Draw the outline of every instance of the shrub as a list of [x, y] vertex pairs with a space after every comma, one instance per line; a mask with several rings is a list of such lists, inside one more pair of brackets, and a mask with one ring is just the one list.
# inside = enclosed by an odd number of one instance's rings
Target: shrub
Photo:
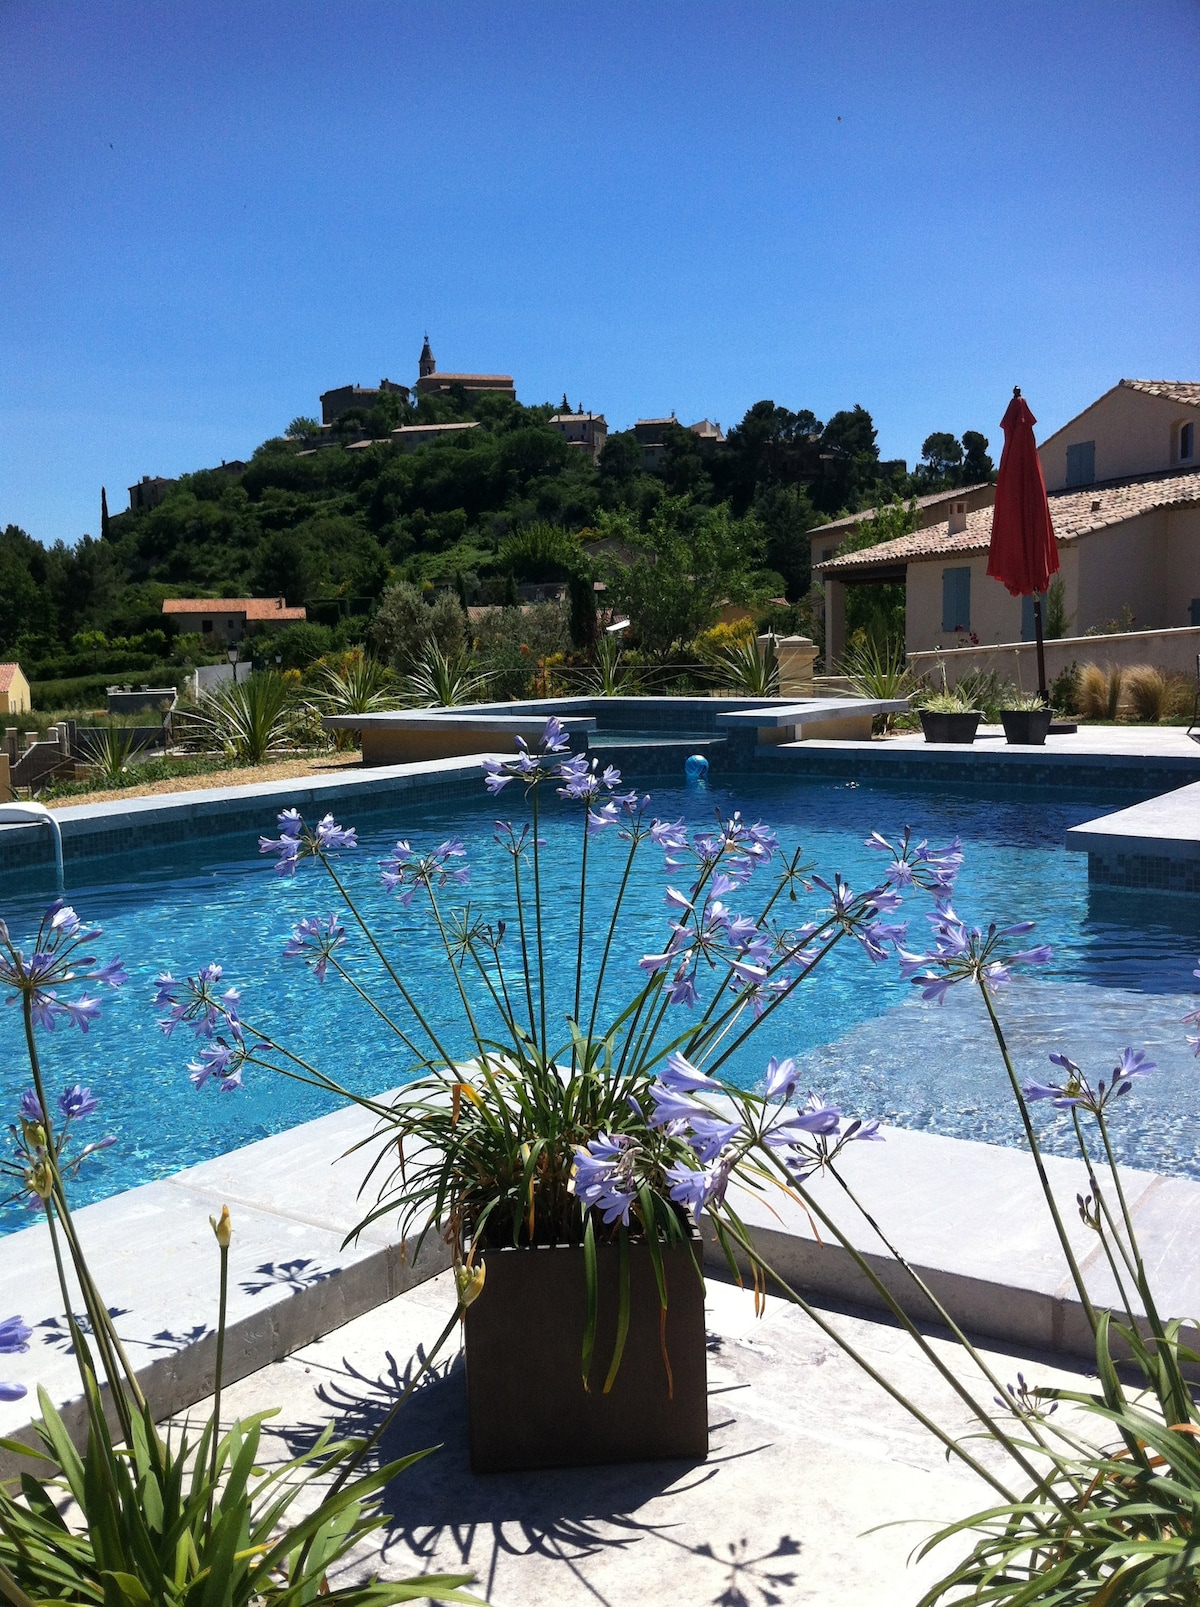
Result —
[[695, 652], [702, 661], [708, 661], [756, 636], [757, 632], [755, 621], [750, 618], [729, 622], [720, 622], [696, 637], [692, 645]]
[[461, 651], [465, 647], [467, 619], [458, 596], [452, 590], [443, 590], [437, 594], [432, 605], [428, 610], [427, 631], [443, 654], [449, 656]]
[[1079, 673], [1078, 666], [1073, 662], [1069, 667], [1065, 668], [1052, 680], [1048, 689], [1052, 707], [1065, 714], [1073, 714], [1078, 712], [1078, 691]]
[[571, 646], [569, 609], [563, 602], [546, 602], [519, 608], [490, 608], [473, 623], [474, 643], [481, 654], [488, 656], [503, 644], [527, 647], [532, 660], [544, 659], [556, 653], [570, 653]]
[[385, 590], [370, 629], [370, 636], [381, 658], [395, 668], [404, 671], [410, 670], [421, 656], [430, 634], [429, 611], [418, 588], [409, 582], [398, 582]]
[[1153, 723], [1175, 719], [1187, 712], [1191, 704], [1191, 686], [1186, 677], [1176, 674], [1171, 674], [1152, 666], [1139, 665], [1129, 668], [1125, 673], [1125, 695], [1130, 713], [1135, 720]]
[[304, 670], [330, 652], [333, 646], [333, 632], [330, 627], [306, 621], [289, 626], [272, 634], [267, 650], [269, 656], [280, 655], [282, 670]]
[[1109, 663], [1103, 667], [1094, 663], [1086, 663], [1079, 672], [1077, 698], [1079, 713], [1087, 720], [1115, 721], [1118, 716], [1125, 673], [1122, 666]]

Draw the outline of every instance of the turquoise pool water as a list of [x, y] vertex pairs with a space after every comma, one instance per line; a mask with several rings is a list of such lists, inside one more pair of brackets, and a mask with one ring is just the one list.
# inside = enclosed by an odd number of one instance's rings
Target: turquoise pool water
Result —
[[[1187, 1047], [1178, 1018], [1195, 1003], [1198, 924], [1193, 902], [1125, 892], [1088, 895], [1085, 858], [1062, 848], [1066, 827], [1117, 806], [1112, 800], [955, 796], [863, 784], [748, 777], [728, 786], [652, 788], [656, 814], [702, 822], [718, 807], [768, 822], [787, 846], [799, 843], [826, 874], [839, 870], [856, 886], [879, 874], [880, 860], [862, 845], [870, 829], [891, 833], [906, 824], [937, 843], [961, 835], [967, 855], [955, 907], [974, 921], [1037, 918], [1039, 939], [1054, 945], [1054, 964], [1010, 987], [1000, 1005], [1022, 1072], [1042, 1077], [1050, 1050], [1063, 1050], [1092, 1070], [1107, 1071], [1126, 1043], [1148, 1047], [1160, 1070], [1125, 1101], [1117, 1131], [1124, 1159], [1142, 1167], [1200, 1177], [1199, 1065]], [[326, 1095], [259, 1072], [233, 1096], [193, 1090], [185, 1070], [191, 1038], [165, 1040], [155, 1024], [151, 983], [160, 970], [183, 974], [216, 959], [242, 993], [244, 1012], [358, 1091], [379, 1092], [403, 1080], [404, 1052], [336, 976], [323, 985], [279, 954], [296, 919], [338, 907], [336, 892], [310, 862], [293, 881], [281, 880], [250, 838], [87, 864], [69, 872], [69, 896], [83, 918], [106, 929], [99, 953], [121, 952], [132, 980], [119, 994], [104, 993], [104, 1016], [86, 1037], [61, 1029], [40, 1039], [52, 1087], [85, 1082], [104, 1102], [88, 1127], [116, 1135], [115, 1147], [90, 1162], [76, 1189], [80, 1201], [104, 1197], [301, 1122], [332, 1108]], [[966, 989], [953, 990], [944, 1006], [923, 1003], [890, 965], [872, 966], [857, 947], [838, 954], [781, 1009], [729, 1067], [738, 1081], [753, 1083], [771, 1053], [797, 1055], [809, 1084], [856, 1114], [959, 1136], [1016, 1145], [1018, 1130], [981, 1005]], [[364, 847], [340, 861], [354, 895], [371, 914], [418, 997], [437, 1019], [450, 1020], [446, 965], [437, 959], [424, 913], [404, 910], [379, 885], [377, 861], [400, 835], [430, 846], [456, 832], [470, 851], [472, 904], [482, 913], [507, 913], [509, 861], [491, 843], [496, 813], [521, 818], [520, 798], [481, 799], [348, 817]], [[550, 965], [560, 1013], [570, 1001], [578, 816], [555, 799], [545, 826], [548, 905], [565, 913], [549, 927]], [[637, 988], [637, 958], [660, 945], [668, 917], [660, 853], [648, 848], [610, 972], [621, 993]], [[0, 1108], [10, 1112], [28, 1079], [16, 1010], [0, 1010]], [[593, 843], [597, 910], [619, 874], [624, 846], [613, 835]], [[22, 893], [0, 910], [19, 942], [35, 925], [45, 899]], [[369, 987], [381, 974], [359, 941], [352, 949], [354, 972]], [[1064, 1121], [1050, 1112], [1042, 1119], [1052, 1148], [1069, 1143]], [[905, 912], [922, 935], [928, 900], [914, 897]], [[27, 1224], [23, 1210], [0, 1211], [0, 1232]]]

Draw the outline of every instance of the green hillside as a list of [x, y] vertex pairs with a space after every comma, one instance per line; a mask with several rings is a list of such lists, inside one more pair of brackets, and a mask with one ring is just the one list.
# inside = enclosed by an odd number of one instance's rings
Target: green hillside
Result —
[[[502, 395], [469, 398], [460, 391], [411, 404], [387, 394], [373, 410], [342, 415], [329, 444], [314, 450], [303, 421], [258, 447], [243, 470], [208, 469], [182, 476], [153, 511], [114, 513], [97, 536], [47, 547], [11, 524], [0, 537], [0, 655], [20, 658], [34, 679], [97, 675], [179, 662], [201, 644], [176, 638], [160, 607], [167, 595], [283, 595], [316, 620], [358, 639], [386, 584], [406, 579], [425, 589], [453, 586], [464, 602], [504, 602], [516, 580], [550, 579], [563, 573], [562, 546], [607, 536], [626, 541], [650, 530], [685, 541], [719, 510], [723, 541], [733, 543], [754, 593], [801, 599], [809, 589], [808, 527], [841, 512], [961, 478], [966, 471], [952, 435], [931, 436], [941, 454], [908, 477], [903, 465], [881, 464], [870, 414], [858, 405], [825, 421], [763, 401], [752, 407], [724, 444], [711, 445], [680, 425], [667, 428], [665, 451], [650, 473], [631, 431], [610, 436], [599, 464], [566, 444], [547, 422], [553, 407], [525, 407]], [[398, 424], [472, 420], [480, 426], [405, 452], [388, 435]]]

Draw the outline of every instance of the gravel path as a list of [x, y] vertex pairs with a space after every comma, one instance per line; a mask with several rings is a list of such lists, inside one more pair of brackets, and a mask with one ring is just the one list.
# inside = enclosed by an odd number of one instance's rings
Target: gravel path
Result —
[[173, 794], [217, 787], [290, 779], [339, 771], [359, 766], [362, 757], [357, 751], [309, 758], [281, 761], [258, 766], [241, 766], [209, 771], [199, 774], [164, 779], [140, 786], [93, 791], [49, 801], [47, 806], [52, 809], [141, 797]]

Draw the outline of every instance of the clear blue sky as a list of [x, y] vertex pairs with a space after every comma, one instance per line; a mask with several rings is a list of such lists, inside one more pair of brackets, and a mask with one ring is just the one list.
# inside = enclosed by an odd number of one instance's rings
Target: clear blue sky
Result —
[[523, 401], [569, 399], [606, 412], [612, 428], [665, 411], [732, 424], [759, 397], [827, 415], [859, 401], [874, 413], [883, 454], [915, 460], [930, 430], [979, 428], [993, 440], [1013, 383], [1023, 384], [1045, 435], [1122, 376], [1200, 379], [1200, 7], [1195, 0], [1038, 4], [668, 3], [497, 3], [76, 3], [0, 0], [0, 515], [47, 541], [97, 531], [101, 482], [115, 512], [142, 473], [170, 475], [247, 454], [335, 384], [412, 378], [425, 330], [443, 369], [512, 371]]

